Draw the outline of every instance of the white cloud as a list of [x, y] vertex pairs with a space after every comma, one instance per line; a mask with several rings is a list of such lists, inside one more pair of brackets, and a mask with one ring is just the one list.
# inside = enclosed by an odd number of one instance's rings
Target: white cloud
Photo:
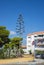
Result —
[[10, 31], [10, 35], [13, 35], [17, 33], [13, 31]]

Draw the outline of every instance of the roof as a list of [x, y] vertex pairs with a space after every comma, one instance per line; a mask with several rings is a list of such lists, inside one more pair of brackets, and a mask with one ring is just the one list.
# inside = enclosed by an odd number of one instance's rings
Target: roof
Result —
[[22, 49], [26, 49], [26, 46], [21, 46]]
[[36, 32], [28, 34], [27, 36], [35, 35], [35, 34], [39, 35], [44, 34], [44, 31], [39, 31], [41, 32]]

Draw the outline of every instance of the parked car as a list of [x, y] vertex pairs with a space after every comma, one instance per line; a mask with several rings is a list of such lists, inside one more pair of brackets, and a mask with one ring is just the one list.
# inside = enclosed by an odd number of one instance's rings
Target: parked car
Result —
[[35, 57], [36, 58], [41, 58], [41, 55], [40, 54], [36, 54]]

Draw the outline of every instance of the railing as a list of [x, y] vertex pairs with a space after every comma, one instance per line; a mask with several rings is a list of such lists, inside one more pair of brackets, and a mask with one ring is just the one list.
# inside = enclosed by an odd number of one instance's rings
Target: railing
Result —
[[39, 50], [44, 51], [44, 48], [36, 47], [35, 46], [35, 50]]
[[35, 39], [43, 39], [44, 37], [35, 37]]

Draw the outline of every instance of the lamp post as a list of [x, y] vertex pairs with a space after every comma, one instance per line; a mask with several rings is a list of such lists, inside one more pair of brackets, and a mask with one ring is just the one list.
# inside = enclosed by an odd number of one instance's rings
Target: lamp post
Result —
[[33, 56], [33, 61], [35, 61], [35, 41], [32, 42], [33, 48], [33, 52], [34, 58]]

